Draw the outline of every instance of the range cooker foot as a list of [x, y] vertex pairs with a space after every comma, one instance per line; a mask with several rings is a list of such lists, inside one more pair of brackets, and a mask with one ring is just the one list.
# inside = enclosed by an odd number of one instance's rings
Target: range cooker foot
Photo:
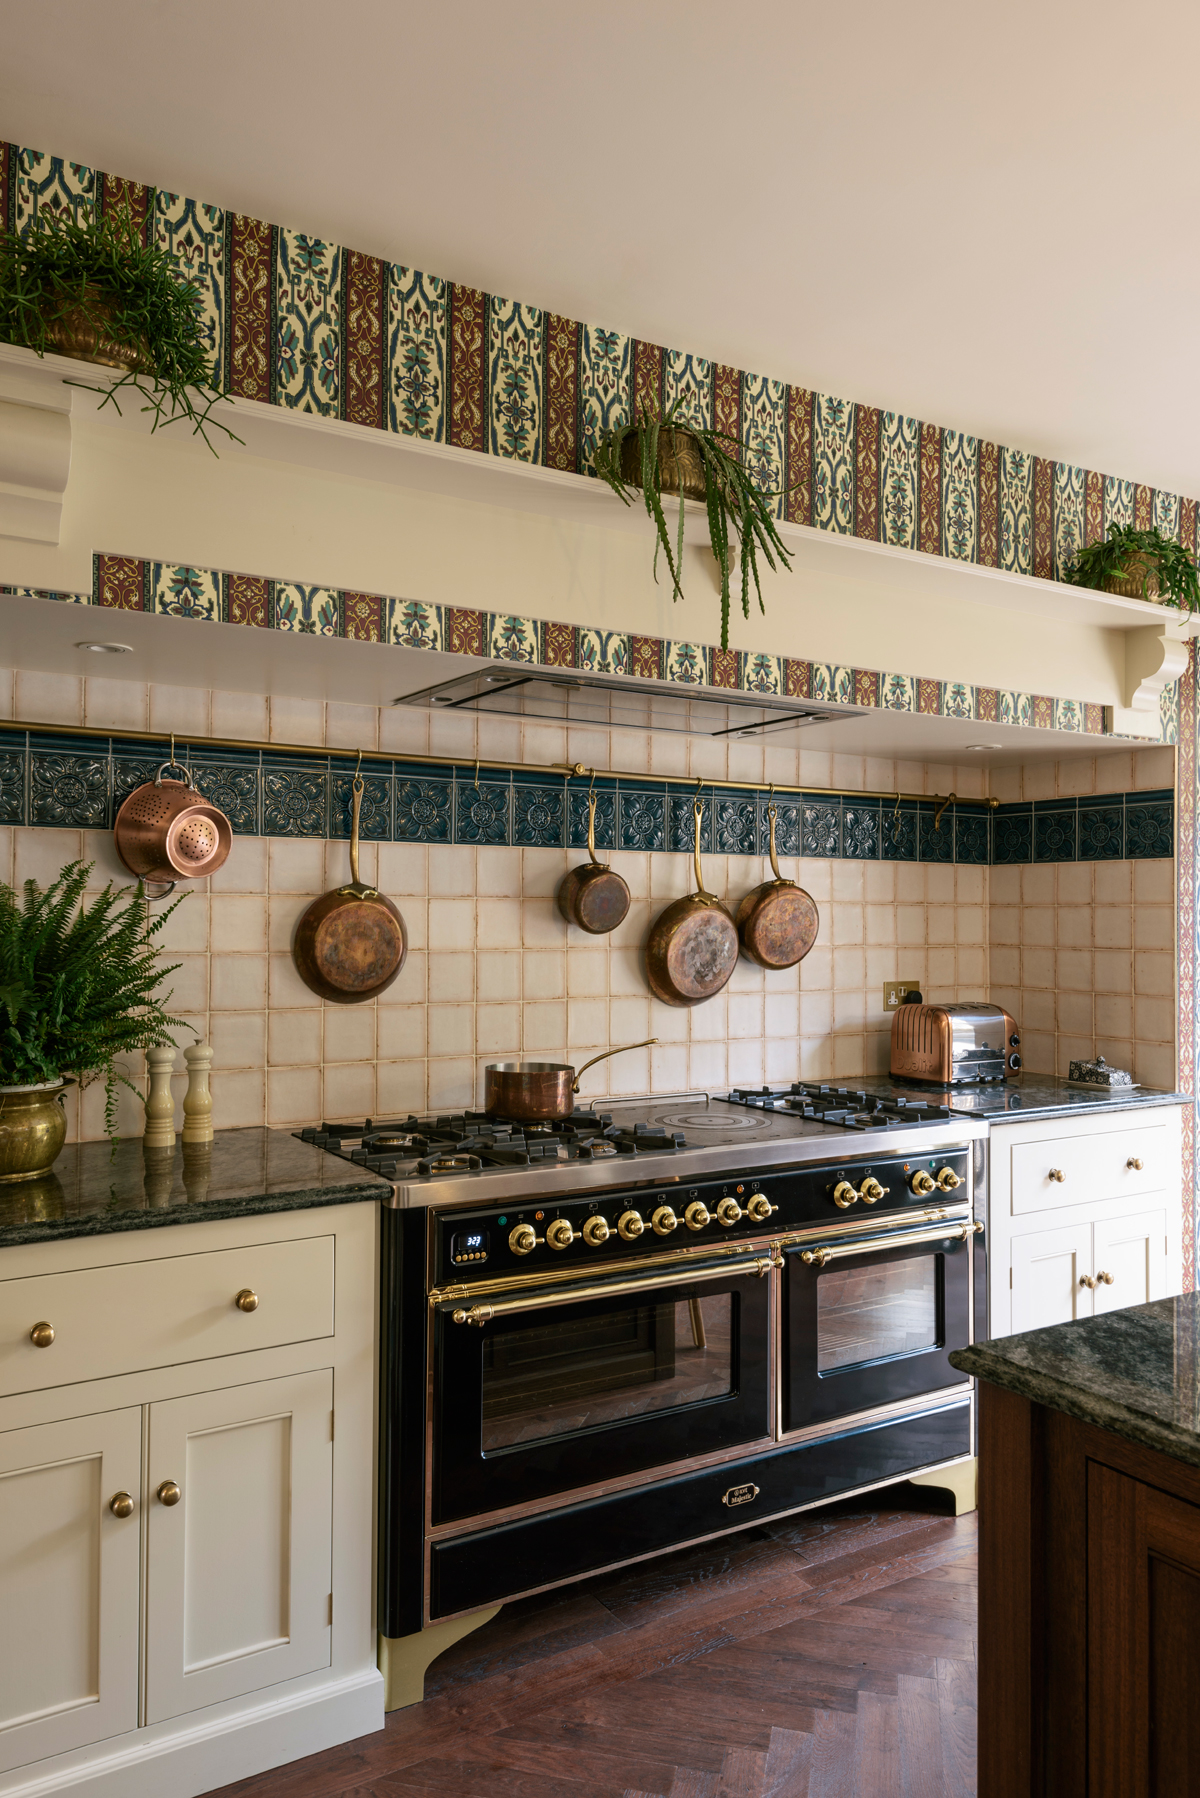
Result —
[[491, 1620], [501, 1608], [499, 1603], [469, 1614], [434, 1623], [424, 1630], [402, 1638], [378, 1637], [378, 1665], [384, 1680], [386, 1713], [423, 1701], [425, 1674], [430, 1664], [454, 1643]]
[[977, 1460], [973, 1457], [939, 1469], [910, 1476], [909, 1484], [947, 1490], [953, 1495], [955, 1503], [955, 1515], [960, 1516], [975, 1510], [977, 1505]]

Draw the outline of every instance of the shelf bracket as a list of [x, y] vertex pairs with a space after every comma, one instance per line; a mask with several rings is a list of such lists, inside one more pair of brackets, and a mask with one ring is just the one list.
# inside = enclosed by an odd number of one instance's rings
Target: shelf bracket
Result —
[[59, 544], [62, 507], [71, 462], [71, 420], [67, 411], [23, 404], [0, 398], [0, 536], [55, 545]]
[[1122, 698], [1123, 707], [1112, 707], [1105, 726], [1115, 734], [1160, 739], [1160, 700], [1165, 689], [1177, 681], [1187, 668], [1189, 638], [1197, 633], [1193, 619], [1176, 616], [1124, 633], [1125, 663]]

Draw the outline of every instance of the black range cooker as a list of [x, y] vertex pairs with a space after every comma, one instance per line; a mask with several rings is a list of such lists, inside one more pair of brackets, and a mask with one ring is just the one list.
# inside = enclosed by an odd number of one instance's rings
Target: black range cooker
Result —
[[385, 1176], [393, 1190], [383, 1214], [380, 1561], [380, 1632], [393, 1640], [450, 1617], [973, 1454], [972, 1393], [947, 1357], [974, 1337], [981, 1292], [983, 1126], [938, 1108], [825, 1085], [613, 1103], [551, 1126], [518, 1125], [470, 1111], [302, 1133], [303, 1137]]

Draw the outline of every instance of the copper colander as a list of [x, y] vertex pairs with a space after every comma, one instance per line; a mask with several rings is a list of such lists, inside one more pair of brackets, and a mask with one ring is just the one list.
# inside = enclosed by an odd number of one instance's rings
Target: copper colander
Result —
[[[206, 800], [192, 782], [190, 768], [166, 762], [159, 767], [155, 780], [136, 788], [121, 805], [114, 824], [115, 845], [120, 858], [131, 873], [144, 880], [169, 881], [207, 877], [221, 867], [229, 854], [232, 840], [231, 824], [222, 812]], [[172, 767], [186, 776], [186, 780], [164, 779], [164, 771]]]

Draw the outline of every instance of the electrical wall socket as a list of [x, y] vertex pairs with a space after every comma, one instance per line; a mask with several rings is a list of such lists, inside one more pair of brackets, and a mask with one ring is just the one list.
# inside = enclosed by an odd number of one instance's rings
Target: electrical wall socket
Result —
[[907, 993], [920, 991], [920, 985], [918, 981], [897, 979], [885, 983], [883, 989], [883, 1006], [886, 1011], [892, 1011], [905, 1001]]

